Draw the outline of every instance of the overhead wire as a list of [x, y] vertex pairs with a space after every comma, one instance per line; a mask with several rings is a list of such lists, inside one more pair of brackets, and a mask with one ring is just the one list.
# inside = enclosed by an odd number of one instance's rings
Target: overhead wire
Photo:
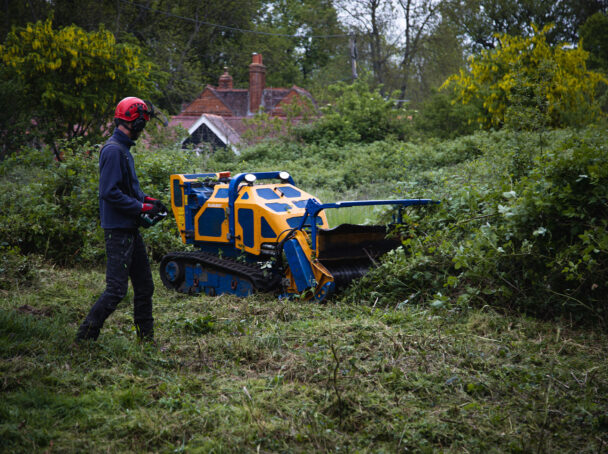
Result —
[[123, 3], [131, 5], [146, 10], [182, 20], [204, 25], [216, 27], [222, 29], [258, 35], [275, 36], [293, 38], [314, 38], [318, 39], [323, 38], [336, 38], [349, 37], [349, 34], [314, 35], [308, 36], [288, 34], [268, 32], [244, 29], [235, 27], [217, 24], [171, 13], [171, 12], [160, 10], [128, 0], [119, 0]]

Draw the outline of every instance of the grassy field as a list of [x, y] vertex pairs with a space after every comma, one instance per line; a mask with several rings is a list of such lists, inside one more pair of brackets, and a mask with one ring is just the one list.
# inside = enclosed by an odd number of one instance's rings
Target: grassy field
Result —
[[532, 452], [602, 452], [608, 450], [608, 338], [603, 330], [572, 327], [569, 322], [545, 322], [519, 315], [501, 314], [487, 307], [475, 309], [421, 308], [402, 303], [386, 309], [334, 301], [324, 305], [277, 300], [271, 295], [258, 295], [243, 299], [231, 297], [190, 297], [169, 292], [157, 282], [155, 305], [157, 346], [137, 344], [132, 326], [130, 302], [124, 301], [108, 321], [98, 342], [71, 346], [77, 326], [103, 288], [103, 270], [67, 270], [48, 268], [39, 271], [34, 286], [0, 293], [0, 450], [6, 452]]

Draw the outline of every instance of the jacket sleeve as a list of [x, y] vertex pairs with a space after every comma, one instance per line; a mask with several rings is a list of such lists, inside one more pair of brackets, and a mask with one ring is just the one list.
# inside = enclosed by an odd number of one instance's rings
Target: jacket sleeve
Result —
[[122, 180], [122, 176], [121, 161], [122, 157], [119, 147], [109, 145], [104, 149], [100, 158], [100, 173], [99, 190], [100, 198], [112, 205], [117, 209], [126, 213], [136, 215], [141, 213], [142, 203], [124, 192], [121, 188], [126, 186]]

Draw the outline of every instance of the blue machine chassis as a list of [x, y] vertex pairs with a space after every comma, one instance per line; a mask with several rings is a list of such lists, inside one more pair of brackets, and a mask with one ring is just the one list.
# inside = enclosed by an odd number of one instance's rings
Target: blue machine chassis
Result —
[[214, 255], [203, 252], [176, 252], [166, 255], [162, 260], [160, 266], [160, 275], [166, 287], [171, 288], [181, 293], [192, 294], [204, 293], [211, 296], [227, 293], [242, 297], [250, 295], [256, 290], [267, 291], [272, 289], [278, 281], [278, 276], [267, 275], [255, 264], [241, 263], [234, 260], [220, 258]]

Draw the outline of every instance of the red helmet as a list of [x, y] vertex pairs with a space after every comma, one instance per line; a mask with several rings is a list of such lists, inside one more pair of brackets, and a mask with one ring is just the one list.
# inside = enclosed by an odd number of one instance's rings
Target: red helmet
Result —
[[136, 97], [127, 97], [120, 101], [117, 106], [115, 112], [115, 118], [124, 120], [128, 122], [134, 121], [142, 115], [145, 120], [149, 122], [151, 112], [148, 108], [146, 102]]

